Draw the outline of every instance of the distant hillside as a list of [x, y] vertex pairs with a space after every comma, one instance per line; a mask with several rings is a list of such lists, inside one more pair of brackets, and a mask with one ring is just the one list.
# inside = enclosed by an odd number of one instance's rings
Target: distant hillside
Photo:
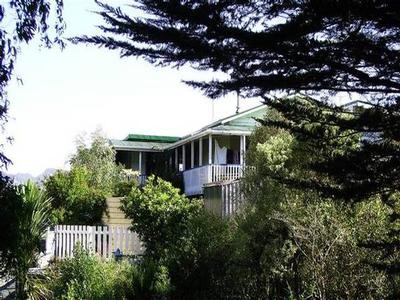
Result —
[[15, 173], [17, 174], [4, 173], [8, 176], [13, 179], [15, 184], [21, 184], [25, 183], [29, 180], [31, 180], [37, 183], [41, 183], [45, 178], [51, 175], [56, 172], [56, 169], [52, 168], [47, 168], [46, 170], [37, 176], [33, 176], [32, 174], [26, 173]]

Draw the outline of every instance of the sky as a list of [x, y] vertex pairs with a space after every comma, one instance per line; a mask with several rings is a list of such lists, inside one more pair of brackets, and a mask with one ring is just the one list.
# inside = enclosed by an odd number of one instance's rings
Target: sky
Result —
[[[22, 79], [23, 84], [14, 79], [9, 85], [8, 94], [10, 102], [9, 121], [6, 125], [6, 134], [13, 138], [13, 143], [5, 146], [5, 153], [14, 163], [8, 167], [8, 173], [29, 173], [36, 176], [48, 168], [67, 168], [67, 160], [74, 151], [76, 137], [84, 132], [89, 133], [101, 128], [108, 138], [122, 139], [129, 133], [182, 136], [200, 128], [212, 121], [212, 102], [199, 91], [185, 85], [181, 80], [204, 79], [212, 79], [215, 75], [209, 72], [198, 73], [189, 68], [173, 69], [156, 67], [142, 60], [131, 57], [120, 59], [118, 52], [91, 46], [69, 44], [63, 51], [56, 47], [49, 49], [39, 48], [37, 41], [23, 46], [16, 65], [15, 75]], [[100, 33], [96, 26], [103, 23], [100, 17], [93, 13], [97, 8], [93, 0], [64, 0], [64, 17], [68, 27], [64, 37]], [[214, 102], [214, 120], [233, 114], [236, 109], [236, 95], [229, 95]], [[260, 105], [259, 99], [241, 99], [240, 104], [241, 110]], [[114, 0], [111, 4], [124, 6], [126, 1]]]

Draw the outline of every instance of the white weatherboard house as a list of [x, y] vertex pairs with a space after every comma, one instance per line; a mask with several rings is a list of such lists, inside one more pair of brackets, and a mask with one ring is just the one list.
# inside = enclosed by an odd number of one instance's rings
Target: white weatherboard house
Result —
[[167, 173], [183, 176], [184, 193], [190, 196], [203, 194], [203, 185], [212, 183], [240, 178], [245, 164], [245, 155], [249, 142], [249, 137], [257, 124], [257, 119], [264, 117], [266, 110], [266, 106], [262, 105], [214, 122], [188, 135], [181, 137], [129, 134], [124, 140], [109, 140], [117, 153], [117, 162], [122, 164], [127, 168], [138, 171], [143, 181], [149, 175], [154, 174], [162, 176]]

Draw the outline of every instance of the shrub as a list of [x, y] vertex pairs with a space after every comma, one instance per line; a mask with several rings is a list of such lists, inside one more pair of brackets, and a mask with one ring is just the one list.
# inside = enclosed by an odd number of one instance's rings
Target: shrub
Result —
[[131, 288], [132, 266], [125, 262], [118, 263], [113, 261], [109, 262], [101, 261], [98, 257], [92, 256], [86, 251], [77, 246], [74, 251], [74, 257], [65, 260], [56, 265], [51, 269], [49, 286], [55, 299], [62, 299], [87, 300], [91, 299], [95, 300], [100, 299], [125, 299], [127, 294], [132, 293]]
[[56, 299], [81, 300], [112, 300], [135, 299], [147, 300], [148, 299], [163, 299], [169, 290], [169, 279], [165, 267], [151, 261], [147, 261], [140, 265], [132, 265], [128, 261], [124, 260], [118, 262], [114, 261], [105, 261], [95, 256], [91, 255], [80, 247], [76, 247], [74, 251], [74, 257], [57, 263], [51, 267], [47, 274], [47, 286], [42, 289], [51, 291], [52, 298]]
[[120, 180], [118, 179], [123, 167], [116, 164], [116, 152], [110, 145], [108, 140], [100, 129], [91, 134], [90, 138], [88, 139], [83, 135], [79, 136], [76, 142], [77, 146], [76, 153], [71, 157], [70, 161], [72, 168], [83, 167], [87, 170], [87, 176], [86, 181], [89, 186], [99, 192], [106, 195], [111, 195], [116, 181]]
[[126, 216], [132, 220], [132, 230], [138, 233], [146, 248], [146, 254], [157, 260], [167, 254], [167, 251], [185, 239], [189, 220], [200, 212], [201, 208], [201, 203], [196, 199], [191, 200], [180, 193], [179, 189], [174, 188], [170, 183], [150, 175], [146, 182], [144, 188], [134, 187], [127, 197], [122, 200], [122, 209]]
[[282, 202], [279, 207], [272, 210], [270, 206], [250, 205], [240, 215], [235, 217], [236, 228], [233, 232], [231, 247], [226, 249], [224, 258], [229, 262], [221, 267], [226, 271], [215, 278], [214, 299], [379, 299], [384, 299], [388, 294], [388, 279], [385, 273], [376, 270], [367, 262], [379, 258], [376, 252], [360, 247], [358, 243], [360, 231], [364, 233], [367, 229], [372, 237], [380, 233], [381, 227], [371, 228], [364, 218], [367, 209], [369, 217], [378, 219], [381, 214], [380, 210], [369, 210], [377, 206], [375, 203], [360, 210], [358, 214], [354, 213], [349, 205], [339, 204], [329, 200], [307, 201], [292, 198]]
[[88, 184], [88, 171], [83, 167], [77, 167], [69, 171], [58, 171], [54, 174], [45, 180], [44, 184], [47, 194], [52, 197], [53, 217], [53, 223], [95, 225], [101, 223], [101, 219], [106, 210], [106, 199], [103, 193], [90, 187]]
[[189, 220], [187, 230], [184, 237], [179, 244], [169, 250], [164, 260], [169, 269], [169, 273], [171, 278], [171, 283], [174, 289], [171, 293], [171, 299], [220, 299], [221, 291], [221, 284], [226, 275], [227, 271], [231, 266], [231, 257], [233, 252], [232, 235], [232, 229], [227, 221], [203, 211]]
[[118, 196], [128, 194], [135, 180], [126, 180], [124, 174], [122, 165], [116, 165], [116, 152], [109, 144], [107, 140], [100, 131], [95, 131], [88, 142], [84, 136], [78, 137], [76, 153], [70, 158], [71, 168], [69, 172], [60, 170], [45, 180], [45, 187], [47, 192], [53, 199], [53, 221], [56, 223], [94, 225], [100, 224], [103, 215], [106, 211], [106, 196], [110, 196], [116, 194]]
[[[321, 299], [332, 299], [332, 294], [339, 298], [362, 299], [381, 299], [386, 297], [388, 289], [386, 275], [373, 268], [367, 263], [368, 259], [372, 260], [376, 255], [376, 251], [370, 251], [357, 245], [357, 238], [360, 231], [364, 231], [364, 225], [359, 215], [354, 215], [350, 206], [326, 200], [295, 205], [291, 203], [286, 205], [285, 212], [277, 216], [289, 229], [291, 239], [300, 255], [297, 272], [301, 280], [301, 286], [304, 294]], [[370, 228], [372, 236], [381, 230], [378, 228]], [[369, 213], [379, 216], [376, 210]]]
[[139, 173], [134, 171], [123, 169], [117, 181], [115, 182], [113, 190], [113, 196], [118, 197], [123, 197], [128, 195], [133, 188], [138, 186], [139, 184]]
[[25, 299], [27, 290], [26, 282], [28, 269], [36, 266], [36, 264], [40, 250], [40, 242], [43, 237], [49, 224], [50, 218], [51, 201], [39, 187], [30, 181], [23, 185], [17, 188], [13, 187], [8, 180], [0, 181], [0, 204], [2, 205], [0, 211], [0, 222], [1, 227], [0, 242], [0, 274], [7, 273], [16, 277], [16, 294], [18, 299]]
[[200, 200], [187, 198], [169, 183], [159, 178], [149, 177], [147, 183], [142, 189], [135, 187], [123, 201], [123, 210], [132, 221], [133, 230], [138, 232], [146, 247], [146, 260], [156, 261], [167, 268], [172, 288], [169, 294], [171, 299], [217, 299], [219, 284], [229, 266], [229, 256], [232, 251], [231, 238], [231, 229], [228, 222], [205, 212], [202, 208]]
[[132, 299], [144, 300], [159, 299], [159, 300], [166, 299], [171, 289], [170, 280], [167, 267], [148, 258], [140, 265], [133, 267], [133, 276], [131, 281], [132, 285], [133, 297]]
[[[297, 178], [311, 178], [317, 176], [306, 166], [316, 160], [305, 151], [303, 144], [283, 130], [263, 126], [254, 133], [249, 153], [254, 169], [248, 170], [245, 180], [247, 206], [241, 215], [237, 217], [238, 227], [233, 240], [235, 253], [231, 258], [231, 266], [221, 284], [227, 299], [234, 297], [242, 299], [343, 299], [381, 299], [388, 295], [388, 275], [373, 268], [368, 262], [381, 259], [377, 252], [360, 247], [359, 243], [364, 237], [383, 238], [387, 230], [387, 211], [375, 201], [353, 205], [344, 204], [338, 199], [334, 200], [322, 196], [315, 191], [290, 184]], [[334, 151], [346, 151], [345, 146]]]

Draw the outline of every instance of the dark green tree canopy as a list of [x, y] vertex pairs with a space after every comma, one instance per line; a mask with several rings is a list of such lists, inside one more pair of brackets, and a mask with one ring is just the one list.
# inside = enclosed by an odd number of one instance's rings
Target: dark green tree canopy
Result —
[[313, 159], [308, 167], [320, 176], [299, 178], [294, 181], [287, 178], [280, 178], [288, 183], [294, 184], [299, 187], [316, 189], [322, 192], [327, 196], [332, 196], [359, 201], [376, 194], [387, 196], [399, 189], [400, 183], [399, 163], [400, 155], [399, 134], [400, 118], [397, 105], [389, 106], [373, 106], [352, 111], [345, 107], [334, 107], [308, 97], [295, 97], [290, 99], [279, 99], [270, 101], [269, 105], [279, 111], [283, 118], [277, 119], [268, 118], [264, 120], [260, 120], [265, 126], [269, 126], [287, 129], [303, 142], [307, 152]]
[[332, 0], [274, 0], [252, 1], [215, 1], [139, 0], [134, 2], [134, 7], [139, 10], [137, 16], [131, 16], [121, 10], [99, 3], [102, 10], [100, 14], [108, 24], [100, 27], [105, 32], [103, 36], [79, 38], [75, 41], [84, 41], [120, 51], [122, 56], [140, 56], [155, 64], [179, 66], [188, 64], [196, 69], [222, 71], [230, 76], [227, 80], [196, 83], [192, 84], [205, 90], [206, 94], [212, 97], [217, 97], [227, 92], [240, 90], [246, 96], [267, 96], [270, 91], [284, 91], [288, 92], [309, 91], [396, 93], [400, 91], [399, 75], [400, 67], [399, 42], [400, 26], [399, 1], [351, 0], [342, 1]]

